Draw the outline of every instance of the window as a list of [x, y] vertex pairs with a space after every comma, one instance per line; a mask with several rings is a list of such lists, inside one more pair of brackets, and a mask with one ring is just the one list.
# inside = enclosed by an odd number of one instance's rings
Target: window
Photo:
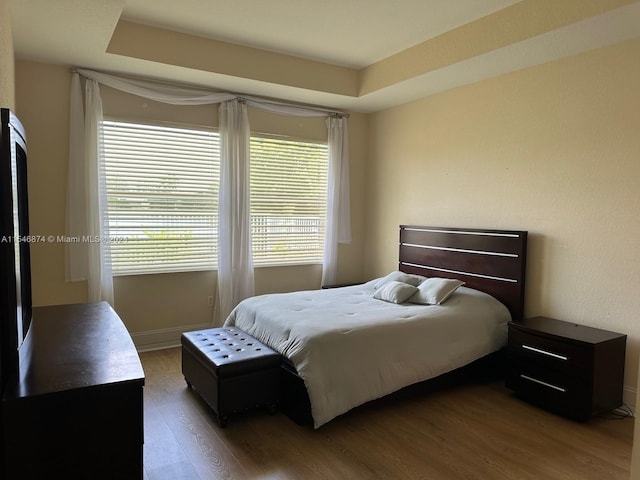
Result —
[[219, 143], [217, 134], [211, 131], [108, 121], [103, 121], [106, 183], [110, 237], [124, 240], [111, 243], [114, 274], [136, 274], [204, 270], [214, 269], [217, 258], [217, 209], [219, 170]]
[[[217, 257], [217, 209], [220, 159], [218, 133], [191, 128], [159, 126], [104, 120], [105, 169], [109, 214], [110, 237], [126, 240], [111, 243], [113, 270], [115, 275], [205, 270], [215, 268]], [[261, 266], [322, 263], [326, 210], [328, 148], [325, 144], [261, 135], [251, 135], [251, 221], [254, 265]]]
[[258, 266], [322, 263], [326, 217], [327, 177], [327, 145], [323, 144], [253, 135], [250, 142], [251, 158], [251, 221], [254, 264]]

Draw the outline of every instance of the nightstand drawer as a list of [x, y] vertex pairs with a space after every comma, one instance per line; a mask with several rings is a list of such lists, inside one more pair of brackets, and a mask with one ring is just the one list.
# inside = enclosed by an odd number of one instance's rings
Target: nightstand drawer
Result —
[[590, 377], [593, 366], [593, 352], [588, 348], [512, 329], [509, 332], [508, 346], [510, 355], [557, 370], [586, 378]]
[[532, 402], [568, 416], [580, 419], [586, 419], [591, 413], [591, 386], [587, 380], [574, 377], [555, 371], [551, 371], [533, 364], [527, 365], [515, 365], [510, 368], [507, 381], [509, 387], [513, 388], [518, 395]]

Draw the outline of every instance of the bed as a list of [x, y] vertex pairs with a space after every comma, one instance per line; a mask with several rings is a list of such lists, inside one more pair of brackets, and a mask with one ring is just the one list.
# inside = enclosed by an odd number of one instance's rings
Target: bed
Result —
[[[506, 326], [509, 320], [523, 316], [527, 231], [468, 229], [401, 225], [399, 235], [399, 261], [397, 270], [363, 284], [318, 290], [256, 296], [242, 301], [231, 313], [225, 323], [240, 328], [280, 353], [284, 360], [282, 401], [285, 412], [301, 424], [310, 418], [316, 429], [355, 407], [413, 384], [431, 379], [465, 366], [502, 349], [506, 344]], [[420, 289], [428, 284], [437, 284], [437, 291], [449, 295], [438, 305], [431, 288]]]

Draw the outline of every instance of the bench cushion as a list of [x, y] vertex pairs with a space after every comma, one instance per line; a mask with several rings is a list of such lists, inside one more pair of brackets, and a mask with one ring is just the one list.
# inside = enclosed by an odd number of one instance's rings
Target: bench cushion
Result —
[[234, 327], [221, 327], [198, 331], [183, 333], [183, 346], [205, 363], [220, 377], [235, 376], [267, 368], [279, 367], [281, 360], [280, 355], [272, 349], [244, 332]]

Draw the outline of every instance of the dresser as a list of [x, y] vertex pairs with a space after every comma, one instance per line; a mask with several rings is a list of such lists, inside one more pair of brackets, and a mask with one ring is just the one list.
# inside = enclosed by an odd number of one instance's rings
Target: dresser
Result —
[[115, 311], [105, 302], [34, 308], [31, 328], [20, 350], [19, 376], [8, 381], [2, 401], [3, 480], [22, 480], [52, 478], [69, 479], [143, 479], [143, 396], [144, 374], [138, 354], [127, 330]]
[[585, 420], [596, 413], [610, 411], [622, 405], [623, 382], [626, 342], [626, 335], [545, 317], [535, 317], [509, 323], [508, 344], [508, 368], [506, 385], [522, 398], [557, 413], [579, 420]]

